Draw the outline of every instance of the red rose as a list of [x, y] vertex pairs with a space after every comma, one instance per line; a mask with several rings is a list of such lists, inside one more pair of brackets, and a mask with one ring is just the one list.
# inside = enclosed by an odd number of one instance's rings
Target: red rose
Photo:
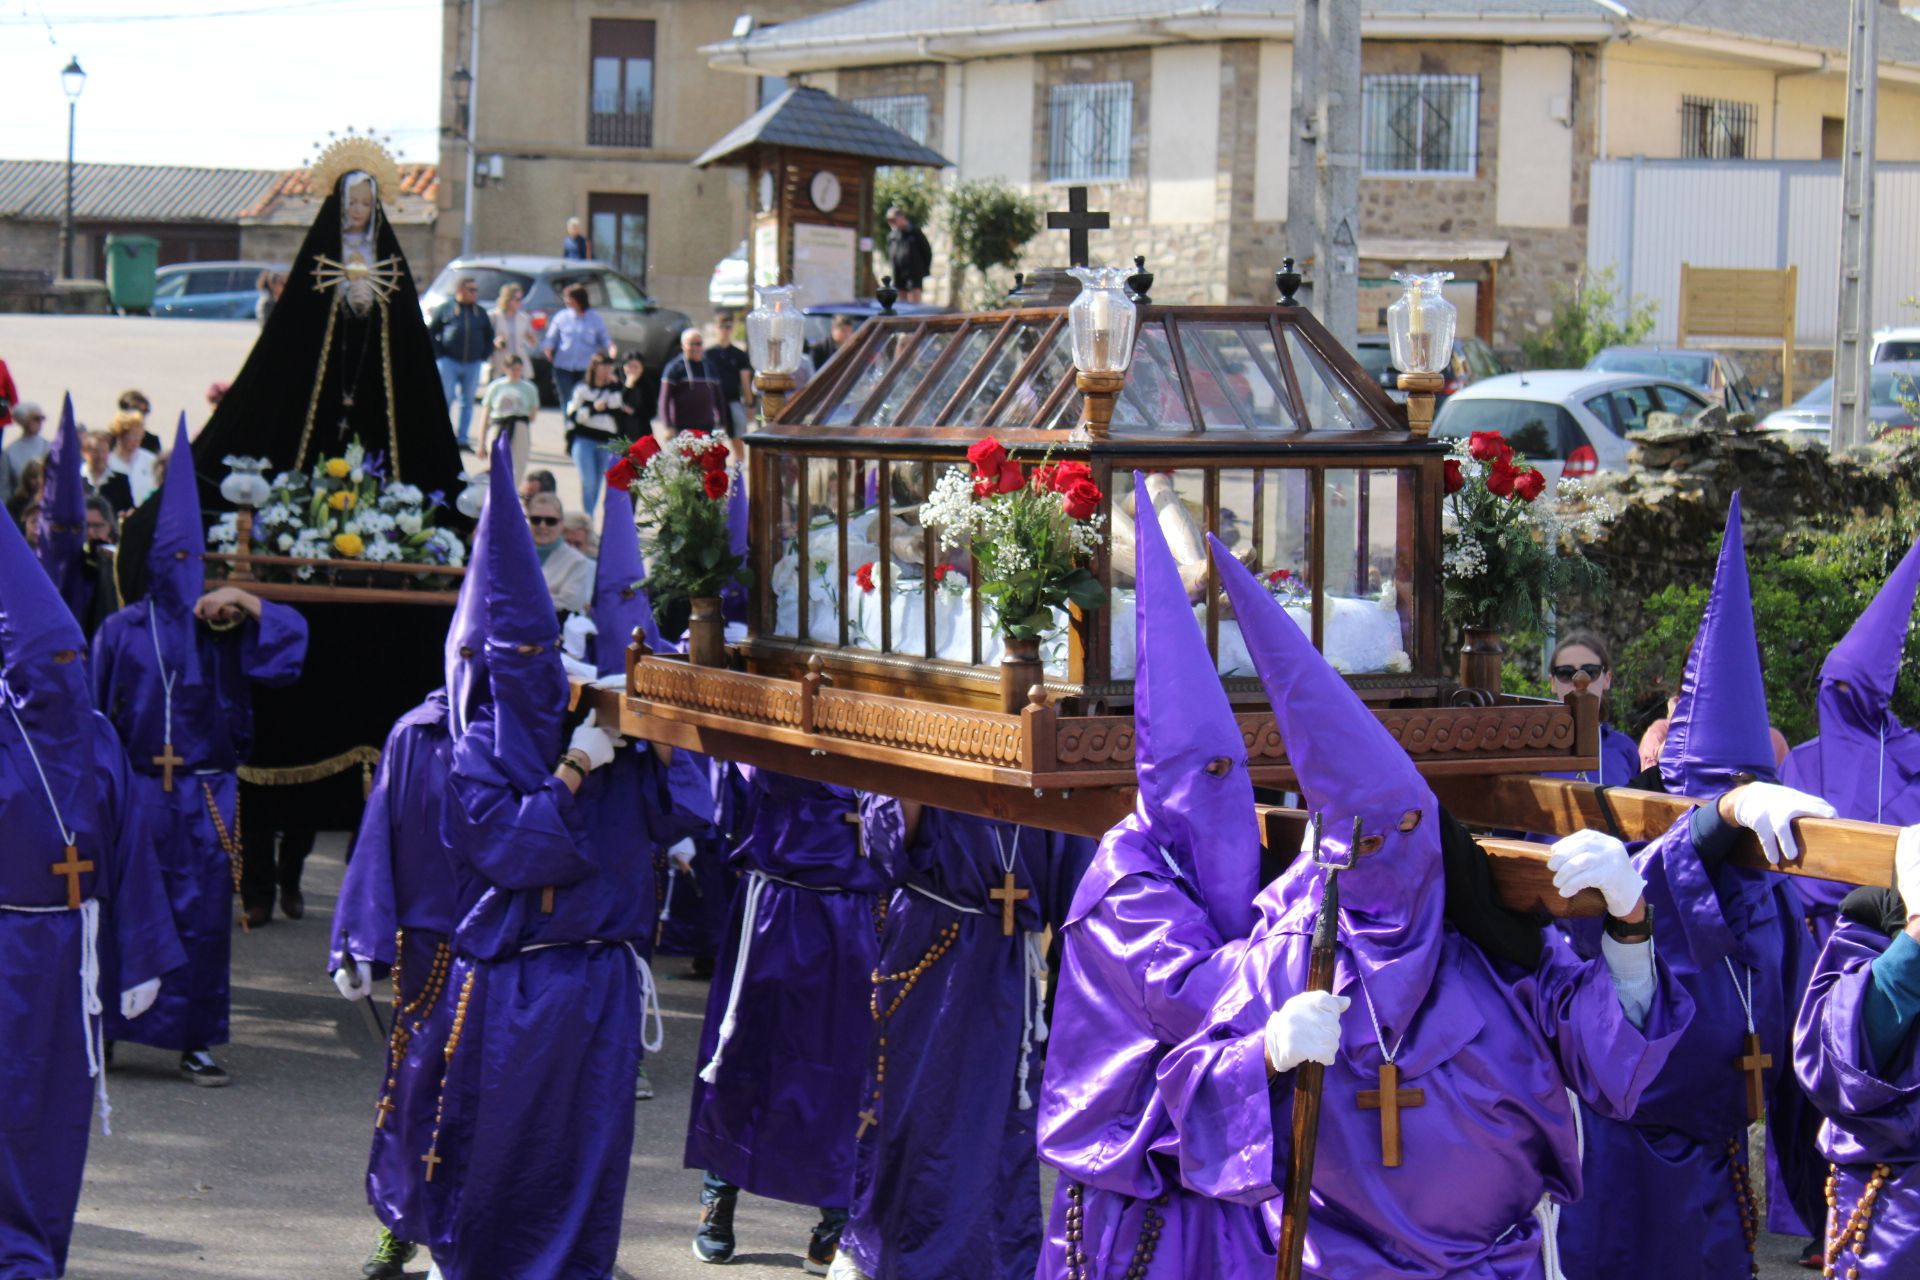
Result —
[[721, 442], [712, 446], [699, 455], [697, 460], [703, 471], [710, 473], [724, 471], [730, 456], [727, 446]]
[[993, 496], [998, 490], [998, 481], [996, 476], [981, 475], [975, 479], [973, 487], [973, 496], [977, 499], [982, 499]]
[[958, 566], [948, 563], [944, 563], [935, 566], [933, 573], [933, 579], [936, 584], [944, 581], [948, 574], [955, 571]]
[[968, 450], [968, 459], [980, 474], [992, 476], [999, 474], [1008, 455], [1004, 447], [992, 437], [986, 437], [974, 443]]
[[654, 457], [660, 453], [661, 447], [657, 439], [650, 434], [634, 442], [627, 451], [627, 457], [636, 468], [644, 467]]
[[1279, 568], [1269, 573], [1266, 577], [1267, 582], [1271, 585], [1282, 583], [1292, 578], [1292, 570], [1284, 568]]
[[1076, 480], [1063, 493], [1065, 511], [1070, 518], [1077, 520], [1087, 519], [1094, 515], [1104, 497], [1103, 493], [1091, 479], [1082, 478]]
[[1489, 491], [1497, 496], [1511, 497], [1520, 472], [1513, 467], [1506, 456], [1495, 457], [1487, 477], [1486, 484]]
[[1499, 432], [1490, 431], [1475, 431], [1470, 434], [1469, 449], [1470, 455], [1475, 459], [1483, 461], [1491, 461], [1501, 457], [1511, 455], [1511, 449]]
[[1092, 480], [1092, 470], [1087, 464], [1076, 461], [1066, 461], [1036, 468], [1034, 475], [1035, 488], [1041, 491], [1066, 493], [1077, 480]]
[[864, 593], [870, 593], [874, 591], [875, 587], [873, 572], [875, 566], [873, 562], [867, 562], [858, 567], [855, 577], [858, 585]]
[[607, 469], [606, 478], [608, 485], [623, 490], [630, 490], [635, 478], [633, 465], [627, 457], [620, 457]]
[[1448, 458], [1444, 464], [1444, 489], [1447, 494], [1457, 493], [1464, 486], [1465, 480], [1460, 462], [1456, 459]]
[[1536, 469], [1530, 469], [1518, 475], [1513, 484], [1514, 496], [1522, 501], [1531, 502], [1541, 494], [1545, 487], [1546, 479], [1543, 473]]
[[999, 463], [996, 492], [1009, 494], [1017, 492], [1025, 483], [1025, 476], [1020, 464], [1010, 458], [1005, 458]]
[[726, 472], [722, 471], [708, 471], [703, 478], [703, 483], [706, 494], [710, 499], [719, 500], [727, 494], [729, 486], [729, 478]]

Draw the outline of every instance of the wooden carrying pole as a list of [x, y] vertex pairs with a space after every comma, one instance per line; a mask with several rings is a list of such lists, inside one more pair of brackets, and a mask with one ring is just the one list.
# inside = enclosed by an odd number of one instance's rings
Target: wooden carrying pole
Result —
[[[1276, 1270], [1277, 1280], [1301, 1280], [1305, 1237], [1324, 1083], [1324, 1065], [1309, 1061], [1296, 1066], [1288, 1168], [1283, 1193], [1282, 1218]], [[1331, 992], [1333, 987], [1338, 921], [1338, 869], [1329, 866], [1312, 939], [1306, 991]], [[1318, 819], [1316, 815], [1312, 845], [1317, 855], [1319, 845]], [[1356, 817], [1353, 846], [1359, 843], [1360, 822]]]

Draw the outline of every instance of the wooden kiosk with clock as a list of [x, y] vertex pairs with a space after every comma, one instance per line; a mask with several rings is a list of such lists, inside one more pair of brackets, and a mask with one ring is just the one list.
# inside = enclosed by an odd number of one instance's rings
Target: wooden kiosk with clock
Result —
[[748, 239], [749, 281], [754, 287], [791, 282], [801, 286], [803, 303], [834, 302], [872, 296], [875, 284], [871, 267], [871, 250], [884, 233], [875, 227], [871, 193], [877, 166], [948, 166], [943, 156], [819, 89], [797, 87], [787, 91], [718, 141], [694, 162], [696, 167], [724, 165], [748, 169], [753, 219]]

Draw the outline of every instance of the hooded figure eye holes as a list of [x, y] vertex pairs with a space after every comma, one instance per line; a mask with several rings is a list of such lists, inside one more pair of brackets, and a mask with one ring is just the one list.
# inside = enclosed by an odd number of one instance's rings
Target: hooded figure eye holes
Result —
[[1404, 813], [1398, 828], [1402, 833], [1411, 832], [1418, 827], [1423, 817], [1422, 811], [1418, 809], [1410, 809]]
[[1384, 845], [1384, 837], [1377, 835], [1363, 836], [1352, 851], [1357, 856], [1365, 856], [1376, 852]]
[[459, 655], [462, 659], [472, 659], [475, 655], [474, 650], [469, 646], [463, 645], [458, 649]]
[[1211, 777], [1220, 778], [1227, 776], [1232, 770], [1235, 762], [1228, 756], [1220, 756], [1212, 759], [1205, 765], [1203, 771]]
[[56, 651], [53, 655], [53, 660], [56, 664], [63, 665], [72, 664], [79, 656], [79, 651], [70, 649]]

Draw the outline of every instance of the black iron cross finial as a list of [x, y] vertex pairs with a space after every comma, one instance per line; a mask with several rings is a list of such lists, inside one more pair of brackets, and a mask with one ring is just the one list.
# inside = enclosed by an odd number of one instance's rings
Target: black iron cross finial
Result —
[[1070, 265], [1080, 267], [1089, 266], [1089, 251], [1088, 234], [1089, 230], [1105, 230], [1110, 228], [1109, 214], [1104, 211], [1088, 211], [1088, 189], [1082, 185], [1068, 188], [1068, 208], [1067, 212], [1050, 211], [1047, 215], [1047, 225], [1049, 230], [1068, 230], [1070, 234]]

